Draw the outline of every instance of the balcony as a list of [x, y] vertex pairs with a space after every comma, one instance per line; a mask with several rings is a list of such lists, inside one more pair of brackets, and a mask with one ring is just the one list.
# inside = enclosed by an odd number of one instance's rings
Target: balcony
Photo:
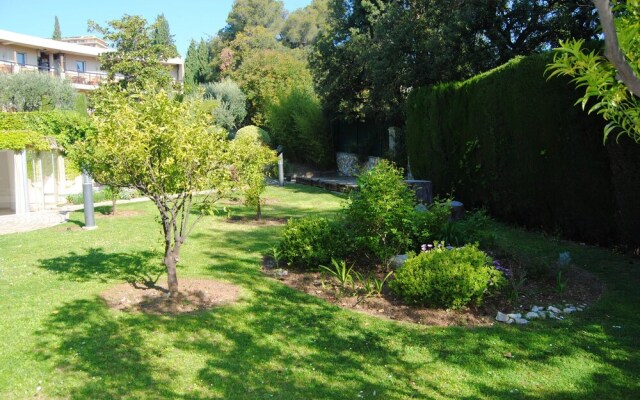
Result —
[[106, 73], [98, 71], [94, 72], [84, 72], [69, 70], [61, 70], [42, 65], [18, 64], [14, 62], [0, 60], [0, 73], [10, 74], [23, 73], [43, 73], [58, 77], [62, 79], [68, 79], [74, 88], [81, 90], [93, 90], [99, 85], [101, 81], [105, 80], [109, 77]]

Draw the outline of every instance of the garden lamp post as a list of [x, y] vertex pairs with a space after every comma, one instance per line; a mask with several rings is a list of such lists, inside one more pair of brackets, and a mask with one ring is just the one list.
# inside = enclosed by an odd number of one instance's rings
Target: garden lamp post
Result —
[[92, 178], [87, 172], [83, 170], [82, 174], [83, 186], [83, 197], [84, 207], [85, 225], [82, 229], [91, 230], [98, 228], [95, 223], [94, 209], [93, 192]]
[[281, 187], [284, 186], [284, 165], [283, 152], [283, 148], [280, 144], [275, 151], [278, 153], [278, 172], [279, 184]]

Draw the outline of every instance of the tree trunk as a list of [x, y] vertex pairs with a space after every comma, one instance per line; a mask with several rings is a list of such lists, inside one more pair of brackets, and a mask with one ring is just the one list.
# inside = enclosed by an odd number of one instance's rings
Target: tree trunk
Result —
[[116, 210], [117, 196], [114, 195], [112, 198], [112, 205], [111, 214], [114, 215], [116, 214]]
[[257, 221], [261, 221], [261, 203], [260, 198], [258, 198], [257, 205]]
[[168, 281], [168, 288], [170, 297], [175, 297], [178, 293], [178, 286], [177, 273], [176, 269], [178, 257], [179, 248], [171, 248], [170, 244], [167, 244], [166, 247], [164, 260], [164, 264], [166, 268]]

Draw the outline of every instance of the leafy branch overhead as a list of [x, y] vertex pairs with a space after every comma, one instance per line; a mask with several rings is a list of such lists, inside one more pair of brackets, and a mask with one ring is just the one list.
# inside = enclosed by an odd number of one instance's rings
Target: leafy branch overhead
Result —
[[[617, 132], [617, 137], [625, 134], [640, 144], [640, 81], [638, 77], [639, 72], [640, 48], [640, 1], [630, 0], [623, 4], [617, 2], [613, 10], [608, 0], [593, 0], [599, 14], [605, 38], [605, 48], [604, 55], [598, 50], [589, 50], [583, 40], [572, 39], [561, 43], [553, 62], [548, 67], [549, 77], [560, 76], [570, 76], [578, 88], [584, 89], [584, 93], [577, 102], [590, 113], [594, 112], [602, 116], [608, 123], [604, 130], [604, 142], [612, 132]], [[618, 16], [614, 21], [614, 11]]]

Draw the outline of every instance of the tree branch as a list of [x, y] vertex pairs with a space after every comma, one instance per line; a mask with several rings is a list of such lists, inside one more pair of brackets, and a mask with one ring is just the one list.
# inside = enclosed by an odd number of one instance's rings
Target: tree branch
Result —
[[605, 56], [614, 66], [617, 72], [617, 77], [636, 97], [640, 97], [640, 79], [636, 76], [634, 71], [625, 58], [620, 48], [616, 32], [614, 20], [611, 5], [609, 0], [592, 0], [597, 9], [605, 39]]

